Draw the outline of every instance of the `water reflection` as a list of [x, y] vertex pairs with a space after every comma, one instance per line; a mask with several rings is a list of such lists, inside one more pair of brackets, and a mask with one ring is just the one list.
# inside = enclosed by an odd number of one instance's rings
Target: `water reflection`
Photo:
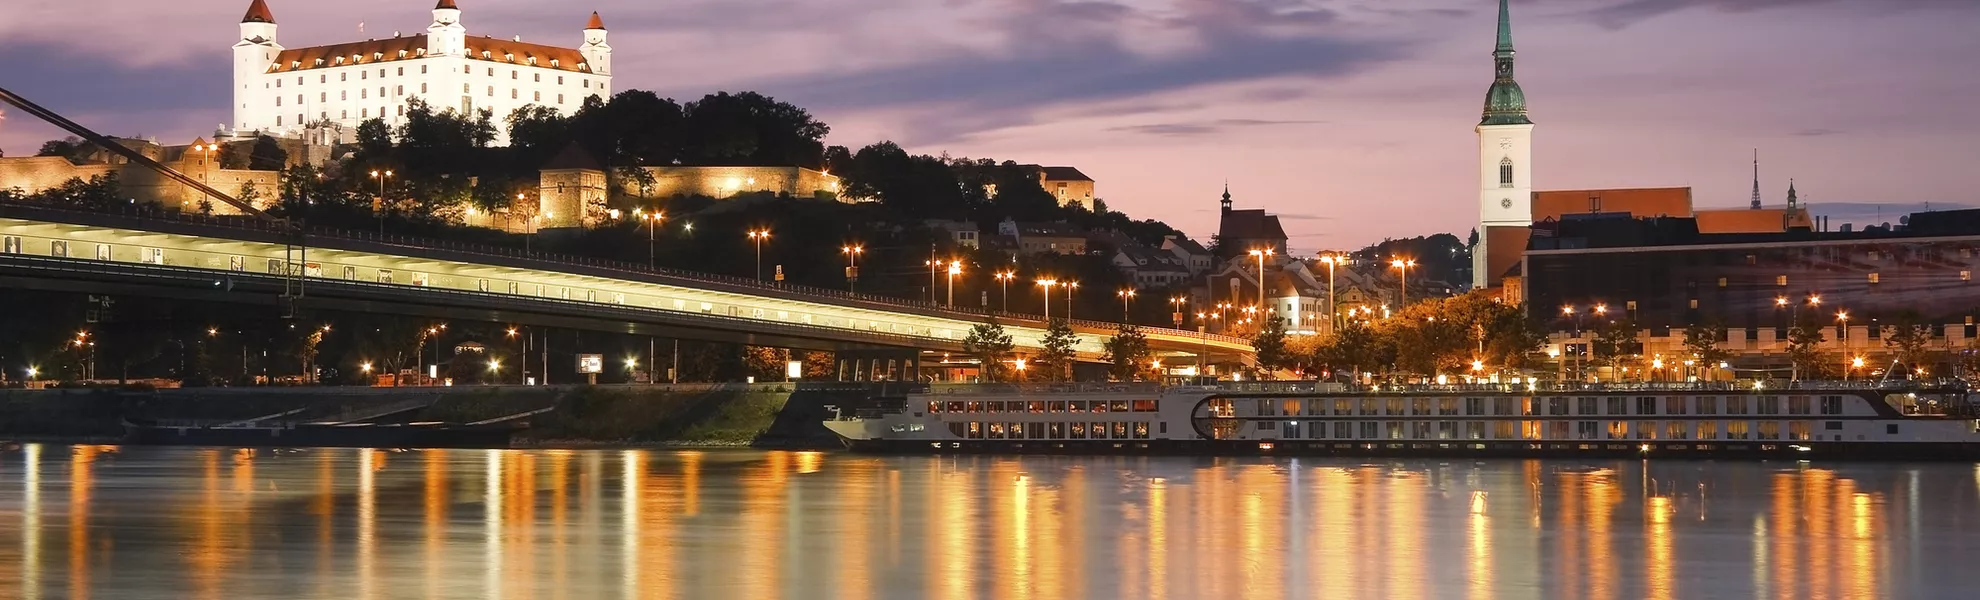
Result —
[[1964, 562], [1980, 524], [1964, 517], [1980, 507], [1980, 470], [1971, 465], [1843, 465], [1832, 468], [1758, 463], [1476, 462], [1098, 458], [898, 457], [740, 451], [446, 451], [166, 449], [27, 445], [0, 453], [0, 596], [90, 598], [279, 596], [305, 598], [931, 598], [1039, 600], [1104, 597], [1197, 598], [1857, 598], [1965, 595]]

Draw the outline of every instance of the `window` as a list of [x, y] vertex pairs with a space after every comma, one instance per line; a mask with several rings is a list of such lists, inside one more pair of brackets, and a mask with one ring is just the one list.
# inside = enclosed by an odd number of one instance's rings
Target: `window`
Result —
[[383, 283], [388, 284], [392, 283], [392, 271], [384, 269], [378, 270], [377, 283]]
[[1780, 413], [1780, 404], [1778, 396], [1763, 396], [1758, 399], [1757, 408], [1757, 414], [1771, 415]]
[[1880, 259], [1879, 252], [1872, 250], [1867, 252], [1867, 260], [1872, 261], [1876, 261]]
[[1821, 415], [1838, 415], [1842, 414], [1841, 403], [1842, 405], [1842, 396], [1822, 396], [1820, 404]]
[[1718, 421], [1699, 421], [1697, 424], [1697, 432], [1696, 439], [1705, 440], [1717, 439], [1718, 434], [1717, 429]]
[[533, 101], [538, 102], [542, 102], [542, 94], [539, 90], [533, 93]]
[[1439, 399], [1439, 410], [1438, 414], [1441, 416], [1456, 416], [1458, 413], [1458, 398], [1449, 397]]
[[1726, 423], [1726, 434], [1725, 438], [1731, 440], [1743, 440], [1748, 438], [1749, 428], [1750, 425], [1748, 421], [1731, 421]]
[[1788, 439], [1795, 440], [1806, 440], [1810, 439], [1810, 435], [1811, 425], [1809, 421], [1789, 421], [1789, 435]]
[[1667, 421], [1664, 439], [1688, 439], [1690, 431], [1690, 423], [1683, 421]]
[[1698, 309], [1698, 300], [1694, 298], [1688, 300], [1688, 307], [1691, 309]]
[[1465, 398], [1466, 407], [1465, 412], [1466, 415], [1477, 416], [1485, 415], [1484, 398], [1474, 398]]
[[1563, 416], [1569, 414], [1569, 407], [1567, 398], [1557, 397], [1548, 399], [1548, 415]]
[[164, 264], [163, 258], [162, 249], [158, 248], [140, 248], [140, 262], [148, 264]]
[[557, 94], [556, 98], [556, 102], [560, 105], [564, 103], [565, 99], [564, 94]]
[[1694, 399], [1695, 411], [1696, 414], [1705, 415], [1717, 414], [1717, 397], [1711, 396], [1701, 396]]
[[1756, 439], [1768, 440], [1775, 439], [1779, 439], [1779, 427], [1780, 423], [1777, 421], [1762, 421], [1758, 422]]
[[1613, 440], [1620, 440], [1628, 438], [1628, 430], [1626, 421], [1607, 421], [1607, 438]]
[[1725, 414], [1732, 415], [1740, 415], [1747, 414], [1747, 397], [1743, 396], [1728, 396], [1725, 401], [1726, 407]]
[[13, 254], [17, 254], [22, 252], [21, 247], [22, 241], [20, 237], [14, 236], [6, 236], [0, 239], [0, 253]]
[[1576, 438], [1586, 440], [1599, 439], [1601, 430], [1598, 423], [1593, 421], [1580, 421], [1576, 423]]
[[1502, 159], [1499, 165], [1500, 183], [1500, 188], [1510, 188], [1514, 187], [1514, 178], [1513, 174], [1514, 168], [1514, 162], [1508, 157]]
[[1787, 275], [1778, 275], [1776, 278], [1776, 286], [1787, 286]]
[[353, 281], [357, 280], [357, 269], [353, 266], [343, 266], [344, 279]]
[[1636, 439], [1648, 439], [1652, 440], [1656, 439], [1658, 422], [1654, 421], [1636, 421], [1634, 424], [1635, 435]]
[[1636, 414], [1643, 415], [1652, 415], [1656, 414], [1656, 398], [1652, 397], [1638, 397], [1637, 410]]
[[97, 260], [111, 260], [112, 256], [112, 247], [107, 244], [98, 244], [96, 247], [96, 252], [95, 256]]
[[490, 291], [490, 285], [488, 279], [477, 279], [477, 286], [479, 292], [486, 292]]
[[1810, 404], [1810, 398], [1807, 396], [1790, 396], [1788, 400], [1788, 410], [1789, 414], [1803, 415], [1809, 414]]
[[1965, 282], [1971, 282], [1971, 270], [1961, 270], [1959, 274], [1960, 281]]
[[1868, 283], [1872, 284], [1876, 284], [1880, 282], [1879, 274], [1875, 272], [1872, 272], [1867, 274]]
[[[1353, 435], [1353, 424], [1345, 421], [1333, 422], [1333, 433], [1332, 437], [1336, 439], [1352, 439]], [[1319, 427], [1316, 425], [1315, 429], [1317, 436]]]
[[519, 99], [519, 90], [515, 89], [511, 89], [511, 96], [512, 100], [515, 99]]
[[1665, 414], [1676, 415], [1681, 415], [1686, 414], [1686, 398], [1679, 396], [1670, 396], [1665, 398]]
[[1621, 397], [1611, 397], [1607, 399], [1606, 414], [1611, 415], [1622, 415], [1627, 414], [1627, 398]]

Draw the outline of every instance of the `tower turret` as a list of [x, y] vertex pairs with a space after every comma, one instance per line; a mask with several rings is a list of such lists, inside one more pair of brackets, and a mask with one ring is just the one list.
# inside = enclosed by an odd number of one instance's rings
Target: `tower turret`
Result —
[[240, 23], [240, 36], [233, 48], [233, 117], [227, 128], [236, 130], [249, 127], [249, 123], [259, 123], [256, 110], [266, 110], [251, 91], [261, 89], [258, 80], [265, 75], [282, 48], [276, 41], [277, 24], [265, 0], [253, 0]]
[[592, 12], [584, 33], [584, 44], [580, 49], [581, 55], [585, 57], [588, 67], [592, 73], [609, 76], [611, 72], [611, 48], [607, 43], [607, 31], [598, 12]]
[[427, 51], [428, 56], [456, 56], [465, 54], [466, 50], [465, 40], [466, 36], [465, 29], [461, 23], [462, 12], [453, 0], [440, 0], [433, 10], [433, 22], [428, 28]]
[[1495, 44], [1493, 52], [1494, 78], [1484, 103], [1482, 117], [1475, 129], [1479, 137], [1480, 213], [1480, 243], [1473, 253], [1473, 288], [1497, 286], [1502, 273], [1516, 263], [1525, 248], [1491, 244], [1493, 229], [1524, 228], [1532, 224], [1532, 132], [1534, 124], [1528, 117], [1525, 97], [1514, 77], [1514, 49], [1508, 0], [1500, 0]]
[[1222, 195], [1220, 204], [1222, 213], [1228, 213], [1232, 211], [1232, 197], [1229, 190], [1228, 183], [1226, 183], [1224, 187], [1224, 191]]

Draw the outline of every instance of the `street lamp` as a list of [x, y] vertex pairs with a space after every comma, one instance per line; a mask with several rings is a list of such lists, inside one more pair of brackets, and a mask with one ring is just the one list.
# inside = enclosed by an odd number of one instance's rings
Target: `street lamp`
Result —
[[1035, 281], [1039, 285], [1042, 291], [1044, 300], [1044, 317], [1049, 325], [1050, 318], [1049, 314], [1050, 298], [1050, 289], [1059, 282], [1055, 280], [1051, 279], [1041, 279]]
[[766, 229], [748, 231], [748, 237], [754, 242], [756, 249], [756, 280], [762, 281], [761, 264], [761, 259], [762, 243], [770, 237], [770, 231]]
[[1002, 306], [1002, 312], [1008, 313], [1008, 283], [1016, 278], [1014, 271], [1003, 271], [995, 274], [995, 278], [1000, 282], [1000, 291]]
[[369, 175], [379, 181], [379, 194], [374, 205], [374, 211], [378, 217], [380, 235], [384, 234], [384, 206], [387, 180], [394, 176], [394, 172], [390, 170], [372, 170]]
[[947, 268], [947, 304], [952, 308], [954, 307], [953, 300], [954, 283], [956, 276], [962, 273], [961, 264], [959, 260], [951, 260]]
[[506, 331], [506, 336], [512, 340], [516, 340], [518, 344], [518, 355], [521, 362], [519, 366], [519, 383], [527, 384], [527, 361], [528, 353], [527, 349], [522, 346], [522, 341], [518, 336], [519, 330], [515, 327], [509, 327]]
[[1335, 298], [1335, 267], [1339, 264], [1345, 264], [1345, 257], [1334, 255], [1320, 256], [1319, 261], [1328, 266], [1328, 299], [1329, 333], [1338, 328], [1337, 304]]
[[[1839, 324], [1839, 330], [1838, 335], [1842, 350], [1843, 356], [1848, 356], [1850, 348], [1850, 341], [1847, 323], [1849, 316], [1847, 311], [1837, 311], [1836, 318]], [[1848, 374], [1846, 369], [1845, 377], [1847, 378]]]
[[1182, 305], [1186, 299], [1180, 296], [1170, 298], [1173, 310], [1172, 313], [1172, 320], [1176, 329], [1181, 329], [1183, 321], [1183, 314]]
[[1398, 306], [1399, 310], [1407, 305], [1407, 270], [1416, 265], [1414, 259], [1393, 259], [1391, 263], [1392, 268], [1397, 268], [1400, 272], [1399, 286], [1400, 294]]
[[1256, 258], [1258, 262], [1258, 285], [1259, 295], [1257, 303], [1260, 307], [1264, 306], [1266, 293], [1265, 280], [1265, 258], [1274, 254], [1273, 248], [1249, 250], [1248, 254]]
[[848, 262], [845, 272], [849, 292], [855, 291], [856, 283], [858, 279], [858, 269], [857, 262], [858, 258], [863, 252], [863, 246], [855, 243], [842, 246], [842, 253], [846, 255]]
[[1066, 288], [1066, 298], [1067, 304], [1066, 317], [1069, 321], [1074, 318], [1073, 309], [1074, 296], [1080, 284], [1075, 281], [1070, 281], [1063, 284]]
[[649, 270], [653, 270], [656, 266], [655, 237], [655, 231], [663, 222], [665, 218], [664, 211], [656, 211], [651, 213], [639, 213], [640, 220], [645, 224], [649, 234]]
[[1123, 323], [1130, 322], [1130, 316], [1131, 300], [1136, 294], [1135, 290], [1131, 289], [1124, 289], [1117, 292], [1117, 296], [1121, 298], [1123, 302]]

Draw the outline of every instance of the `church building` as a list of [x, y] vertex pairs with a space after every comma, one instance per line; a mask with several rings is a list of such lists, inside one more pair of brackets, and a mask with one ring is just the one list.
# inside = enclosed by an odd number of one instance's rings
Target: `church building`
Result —
[[1476, 130], [1479, 142], [1480, 209], [1479, 244], [1473, 251], [1473, 288], [1478, 289], [1498, 286], [1502, 273], [1517, 264], [1525, 249], [1532, 219], [1532, 132], [1535, 125], [1528, 117], [1524, 93], [1514, 76], [1514, 51], [1507, 0], [1500, 0], [1497, 39], [1494, 51], [1495, 77], [1484, 102], [1483, 116]]
[[[488, 109], [498, 123], [515, 110], [532, 103], [572, 114], [589, 96], [609, 97], [611, 90], [611, 51], [602, 19], [594, 11], [582, 33], [582, 44], [576, 49], [468, 34], [455, 0], [439, 0], [432, 12], [434, 19], [424, 33], [345, 43], [287, 49], [277, 42], [277, 23], [265, 0], [253, 0], [240, 25], [240, 38], [233, 48], [234, 71], [232, 121], [221, 128], [224, 135], [239, 138], [261, 134], [302, 138], [311, 133], [351, 140], [359, 122], [382, 117], [389, 126], [401, 123], [409, 99], [421, 98], [436, 110], [454, 109], [466, 114]], [[506, 129], [498, 127], [497, 144], [506, 144]]]

